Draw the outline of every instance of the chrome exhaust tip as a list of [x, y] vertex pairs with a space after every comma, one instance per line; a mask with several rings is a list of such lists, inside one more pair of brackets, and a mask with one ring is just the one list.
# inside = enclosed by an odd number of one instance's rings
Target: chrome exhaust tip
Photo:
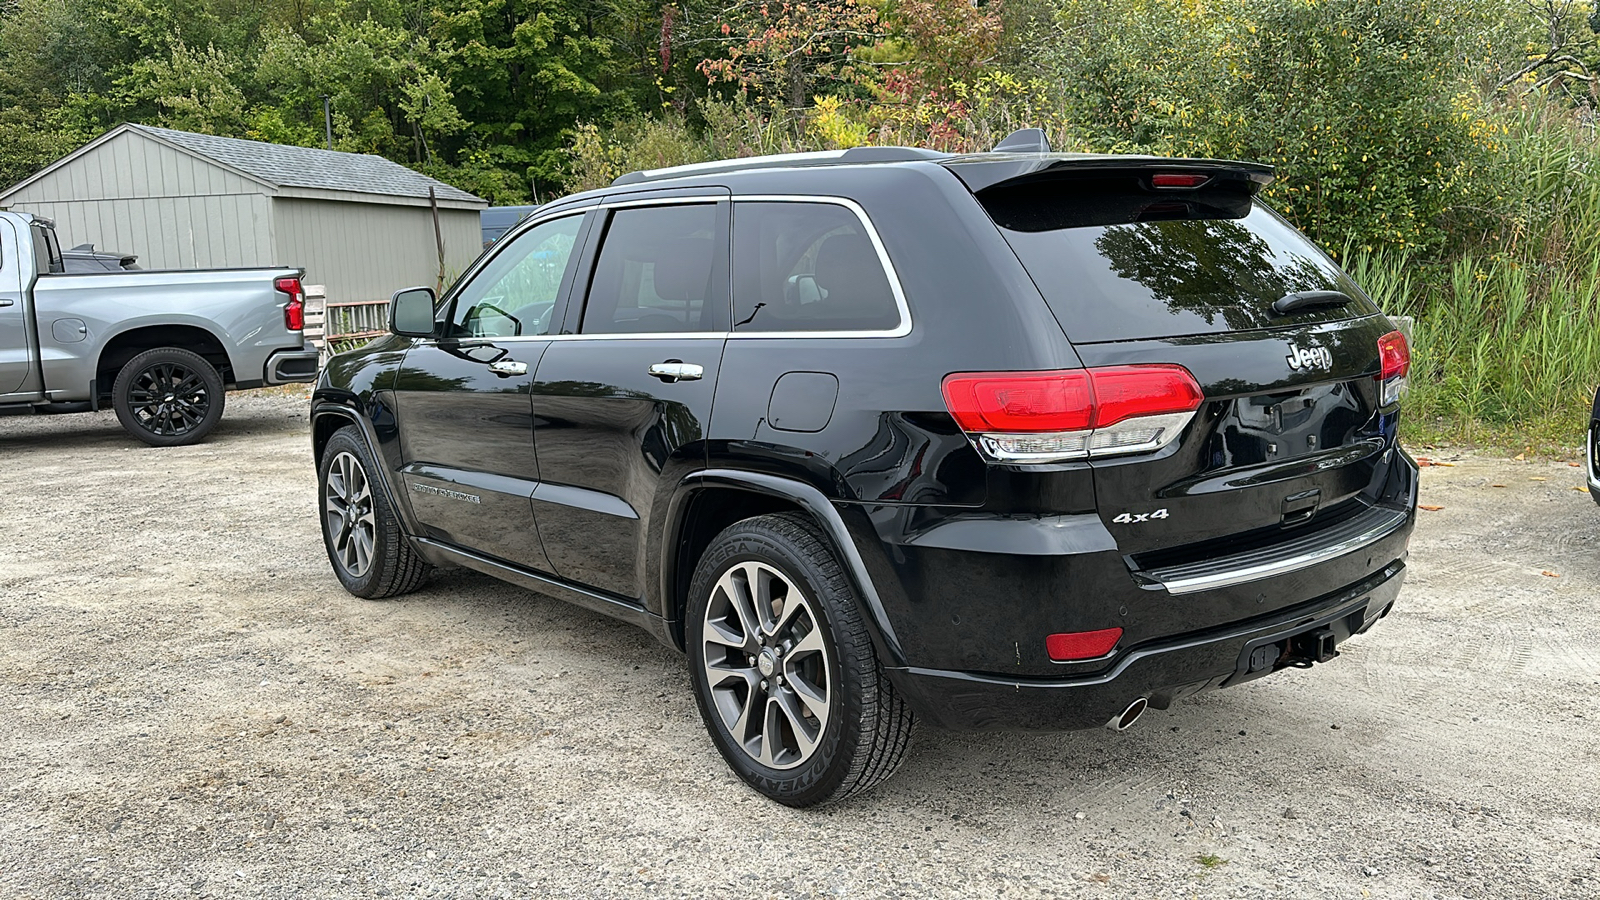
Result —
[[1142, 715], [1148, 707], [1149, 703], [1148, 698], [1141, 697], [1134, 700], [1127, 708], [1107, 722], [1105, 727], [1116, 732], [1122, 732], [1131, 727]]

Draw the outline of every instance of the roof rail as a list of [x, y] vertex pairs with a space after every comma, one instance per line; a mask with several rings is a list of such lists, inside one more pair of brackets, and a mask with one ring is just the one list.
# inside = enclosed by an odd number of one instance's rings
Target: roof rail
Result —
[[805, 167], [860, 163], [884, 163], [942, 159], [951, 155], [928, 148], [892, 147], [861, 147], [842, 150], [795, 153], [729, 159], [632, 172], [621, 175], [612, 182], [612, 186], [622, 186], [701, 174], [710, 174], [769, 168]]

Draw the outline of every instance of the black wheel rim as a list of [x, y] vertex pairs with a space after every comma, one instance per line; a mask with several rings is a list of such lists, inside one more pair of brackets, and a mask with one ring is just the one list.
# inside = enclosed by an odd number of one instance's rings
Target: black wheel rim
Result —
[[798, 586], [773, 566], [751, 560], [728, 568], [714, 587], [705, 613], [701, 662], [711, 693], [711, 705], [742, 751], [756, 762], [773, 769], [792, 769], [809, 761], [817, 752], [829, 720], [832, 695], [828, 647], [812, 603]]
[[323, 493], [323, 504], [327, 537], [332, 555], [344, 571], [353, 578], [362, 578], [372, 566], [375, 542], [375, 517], [372, 492], [361, 463], [353, 454], [343, 451], [337, 454], [330, 464]]
[[167, 437], [181, 436], [194, 430], [203, 422], [211, 408], [211, 397], [201, 373], [181, 363], [157, 363], [142, 370], [133, 379], [129, 394], [129, 408], [140, 427], [151, 434]]

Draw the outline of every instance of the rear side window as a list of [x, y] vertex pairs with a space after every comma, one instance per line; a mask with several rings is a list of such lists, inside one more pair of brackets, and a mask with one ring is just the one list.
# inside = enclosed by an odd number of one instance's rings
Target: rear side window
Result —
[[39, 274], [59, 274], [65, 271], [62, 255], [53, 229], [35, 223], [32, 227], [36, 254], [40, 268]]
[[860, 218], [848, 207], [827, 203], [753, 201], [735, 203], [733, 252], [734, 321], [736, 332], [882, 331], [897, 328], [902, 318], [882, 261]]
[[[614, 210], [595, 265], [580, 331], [587, 334], [630, 333], [684, 333], [722, 330], [727, 318], [726, 278], [717, 278], [717, 233], [723, 234], [721, 255], [727, 255], [726, 233], [718, 225], [718, 205], [706, 203], [677, 206], [644, 206]], [[720, 310], [714, 296], [718, 282], [722, 284]]]
[[[1026, 268], [1072, 342], [1087, 343], [1242, 331], [1343, 319], [1377, 312], [1345, 274], [1294, 228], [1263, 206], [1238, 195], [1207, 196], [1205, 191], [1167, 195], [1152, 193], [1129, 181], [1065, 180], [986, 190], [978, 197]], [[1339, 290], [1352, 298], [1352, 303], [1281, 316], [1273, 313], [1272, 304], [1291, 292]]]

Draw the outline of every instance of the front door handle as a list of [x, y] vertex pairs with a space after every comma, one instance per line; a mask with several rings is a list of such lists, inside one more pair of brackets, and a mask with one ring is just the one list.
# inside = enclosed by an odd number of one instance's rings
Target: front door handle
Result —
[[13, 306], [15, 301], [11, 299], [0, 299], [0, 308], [8, 307]]
[[673, 383], [684, 381], [700, 380], [704, 374], [704, 368], [699, 365], [672, 360], [665, 362], [653, 364], [649, 367], [649, 374], [668, 383]]
[[489, 371], [501, 377], [519, 376], [527, 374], [528, 364], [508, 359], [502, 359], [491, 363], [488, 367]]

